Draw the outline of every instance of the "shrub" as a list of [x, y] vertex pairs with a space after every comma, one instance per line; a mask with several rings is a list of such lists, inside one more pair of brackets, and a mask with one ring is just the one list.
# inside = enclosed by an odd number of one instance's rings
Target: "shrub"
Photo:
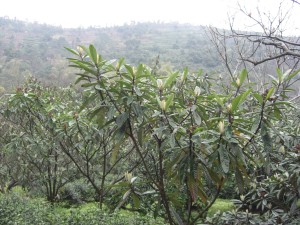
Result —
[[126, 224], [141, 225], [150, 225], [155, 224], [160, 225], [165, 223], [160, 219], [156, 220], [148, 214], [144, 216], [137, 213], [126, 212], [122, 211], [111, 213], [101, 210], [94, 204], [87, 204], [80, 207], [67, 209], [62, 207], [59, 205], [52, 205], [44, 200], [42, 199], [32, 199], [18, 193], [13, 193], [0, 196], [0, 225], [8, 225], [12, 224], [16, 225], [31, 224], [42, 224], [79, 225], [122, 225]]
[[67, 201], [72, 204], [78, 204], [91, 201], [94, 200], [94, 195], [95, 195], [92, 188], [87, 184], [82, 181], [76, 181], [66, 185], [60, 192], [59, 194], [60, 198], [60, 200]]

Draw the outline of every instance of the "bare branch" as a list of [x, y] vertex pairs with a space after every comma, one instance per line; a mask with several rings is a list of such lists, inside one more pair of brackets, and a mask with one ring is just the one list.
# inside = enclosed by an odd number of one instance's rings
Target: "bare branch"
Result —
[[298, 4], [300, 5], [300, 2], [296, 0], [291, 0], [293, 3]]
[[245, 58], [242, 60], [244, 60], [251, 63], [256, 66], [257, 65], [261, 64], [268, 61], [283, 57], [287, 55], [288, 55], [288, 53], [285, 53], [271, 57], [267, 58], [263, 58], [265, 59], [259, 61], [255, 61], [250, 59]]

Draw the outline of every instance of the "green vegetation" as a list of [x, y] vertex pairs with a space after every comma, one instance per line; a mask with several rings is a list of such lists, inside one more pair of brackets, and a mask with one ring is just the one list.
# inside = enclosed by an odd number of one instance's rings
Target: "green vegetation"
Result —
[[209, 210], [208, 212], [208, 216], [211, 217], [215, 214], [219, 212], [223, 212], [230, 211], [234, 209], [235, 209], [234, 205], [232, 201], [228, 199], [217, 199], [216, 201]]
[[145, 225], [164, 224], [162, 219], [153, 219], [152, 217], [132, 212], [128, 213], [121, 212], [111, 213], [99, 209], [96, 204], [87, 204], [76, 207], [68, 208], [57, 205], [54, 206], [42, 199], [34, 199], [30, 198], [23, 193], [12, 191], [14, 192], [7, 195], [0, 195], [0, 224], [3, 225], [15, 224], [19, 225], [24, 224], [49, 224], [72, 225], [78, 224], [105, 225], [119, 225], [124, 224]]
[[[9, 195], [0, 194], [0, 224], [66, 224], [70, 225], [70, 224], [113, 225], [119, 224], [154, 225], [165, 224], [161, 218], [153, 219], [152, 215], [142, 215], [136, 212], [132, 212], [123, 210], [113, 213], [111, 213], [105, 209], [100, 211], [97, 203], [86, 203], [71, 207], [67, 205], [63, 205], [62, 203], [57, 203], [53, 205], [41, 198], [31, 198], [27, 192], [16, 186]], [[207, 216], [212, 216], [219, 211], [223, 212], [232, 210], [234, 206], [230, 200], [218, 199], [210, 209]]]
[[100, 50], [104, 58], [116, 58], [126, 57], [128, 63], [133, 64], [146, 63], [153, 66], [157, 57], [159, 54], [161, 66], [160, 71], [165, 73], [170, 69], [181, 69], [187, 66], [193, 71], [199, 68], [215, 70], [219, 64], [217, 56], [205, 34], [203, 27], [188, 25], [156, 23], [135, 23], [118, 27], [78, 29], [64, 29], [44, 24], [28, 23], [16, 20], [7, 19], [2, 17], [0, 21], [0, 85], [9, 90], [17, 85], [21, 85], [28, 76], [33, 76], [44, 82], [57, 85], [68, 85], [74, 81], [74, 70], [68, 69], [68, 62], [64, 59], [68, 56], [63, 47], [69, 46], [74, 48], [78, 45], [84, 45], [92, 43]]
[[[197, 39], [198, 28], [186, 25], [153, 23], [133, 24], [120, 27], [97, 29], [62, 29], [0, 18], [0, 28], [6, 31], [0, 34], [0, 73], [0, 78], [9, 82], [0, 85], [0, 224], [160, 224], [183, 225], [208, 224], [212, 225], [255, 224], [281, 224], [294, 225], [300, 223], [300, 119], [299, 96], [295, 90], [299, 85], [299, 45], [294, 38], [287, 39], [276, 27], [267, 32], [268, 26], [262, 26], [264, 35], [238, 33], [234, 30], [223, 32], [211, 28], [210, 37], [227, 71], [217, 76], [210, 70], [222, 67], [214, 57], [202, 57], [209, 47], [207, 40]], [[55, 78], [62, 86], [49, 84]], [[234, 42], [237, 51], [228, 51]], [[75, 83], [69, 86], [63, 85], [76, 79]], [[247, 43], [254, 48], [250, 55]], [[96, 46], [81, 44], [94, 42]], [[51, 77], [50, 82], [42, 82]], [[15, 37], [11, 32], [19, 33]]]
[[[70, 220], [80, 221], [84, 219], [94, 221], [95, 214], [100, 215], [124, 209], [156, 218], [163, 218], [167, 224], [193, 224], [217, 219], [206, 216], [212, 214], [216, 207], [221, 210], [220, 203], [213, 206], [219, 196], [233, 195], [237, 191], [242, 197], [234, 202], [239, 209], [254, 213], [258, 211], [264, 214], [260, 217], [252, 215], [255, 220], [264, 221], [282, 220], [288, 222], [297, 218], [299, 209], [290, 210], [298, 201], [297, 193], [293, 191], [298, 185], [299, 170], [298, 155], [293, 152], [297, 146], [299, 130], [296, 116], [292, 121], [290, 116], [298, 112], [297, 105], [290, 101], [287, 93], [290, 81], [294, 79], [299, 71], [281, 73], [280, 69], [265, 93], [261, 93], [253, 88], [255, 83], [247, 82], [248, 71], [242, 70], [232, 82], [226, 85], [223, 81], [202, 73], [190, 73], [187, 68], [181, 72], [171, 72], [166, 75], [160, 75], [145, 64], [140, 64], [136, 67], [126, 64], [124, 59], [106, 61], [97, 51], [94, 46], [66, 49], [74, 55], [69, 58], [72, 67], [78, 70], [76, 83], [81, 83], [82, 91], [71, 88], [63, 88], [44, 86], [32, 77], [12, 94], [3, 96], [2, 121], [3, 156], [1, 187], [3, 193], [8, 192], [15, 186], [20, 185], [28, 189], [35, 196], [45, 196], [53, 205], [63, 200], [71, 205], [97, 201], [99, 208], [89, 207], [89, 210], [56, 208], [55, 212], [62, 212]], [[35, 212], [39, 218], [47, 217], [49, 210]], [[236, 184], [237, 189], [229, 191], [232, 183]], [[119, 213], [116, 215], [131, 218], [129, 214]], [[231, 214], [224, 214], [224, 220], [230, 219]], [[263, 178], [257, 180], [257, 173], [261, 173]], [[19, 211], [30, 206], [22, 206], [22, 199]], [[64, 216], [58, 220], [66, 221]], [[17, 159], [21, 164], [15, 165]]]

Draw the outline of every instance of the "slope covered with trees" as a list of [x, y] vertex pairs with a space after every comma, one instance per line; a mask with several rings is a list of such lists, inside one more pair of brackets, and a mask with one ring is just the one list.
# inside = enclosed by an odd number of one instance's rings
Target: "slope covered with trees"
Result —
[[211, 53], [211, 45], [204, 33], [203, 27], [187, 25], [156, 23], [133, 23], [118, 27], [77, 29], [65, 29], [44, 24], [32, 23], [28, 23], [16, 20], [12, 20], [1, 17], [0, 22], [0, 78], [1, 86], [8, 89], [14, 86], [22, 84], [24, 78], [31, 75], [49, 83], [60, 84], [66, 85], [73, 81], [72, 73], [66, 60], [68, 54], [64, 51], [64, 47], [71, 47], [75, 48], [78, 45], [85, 45], [92, 43], [101, 50], [101, 54], [105, 57], [112, 58], [126, 57], [128, 63], [136, 65], [142, 61], [153, 67], [158, 56], [160, 57], [160, 62], [161, 70], [165, 72], [172, 69], [181, 69], [187, 65], [192, 71], [199, 68], [210, 69], [216, 69], [218, 62], [216, 58], [216, 54]]

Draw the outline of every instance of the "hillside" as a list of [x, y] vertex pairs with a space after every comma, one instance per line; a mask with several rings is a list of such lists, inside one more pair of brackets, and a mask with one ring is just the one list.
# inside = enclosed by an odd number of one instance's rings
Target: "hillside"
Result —
[[108, 59], [125, 57], [127, 62], [131, 64], [136, 64], [143, 62], [149, 65], [154, 65], [155, 60], [159, 54], [160, 60], [160, 65], [163, 71], [170, 69], [181, 69], [187, 65], [191, 71], [200, 69], [211, 70], [216, 69], [218, 62], [216, 55], [211, 53], [210, 44], [205, 34], [203, 27], [197, 26], [185, 25], [174, 23], [169, 24], [161, 23], [133, 23], [129, 25], [105, 28], [89, 28], [65, 29], [44, 24], [32, 23], [4, 18], [0, 18], [0, 85], [7, 90], [22, 83], [25, 77], [32, 75], [50, 83], [63, 85], [68, 84], [74, 80], [72, 69], [68, 68], [68, 63], [66, 59], [69, 56], [64, 47], [69, 47], [74, 48], [78, 45], [87, 45], [93, 43], [100, 52], [104, 58]]

